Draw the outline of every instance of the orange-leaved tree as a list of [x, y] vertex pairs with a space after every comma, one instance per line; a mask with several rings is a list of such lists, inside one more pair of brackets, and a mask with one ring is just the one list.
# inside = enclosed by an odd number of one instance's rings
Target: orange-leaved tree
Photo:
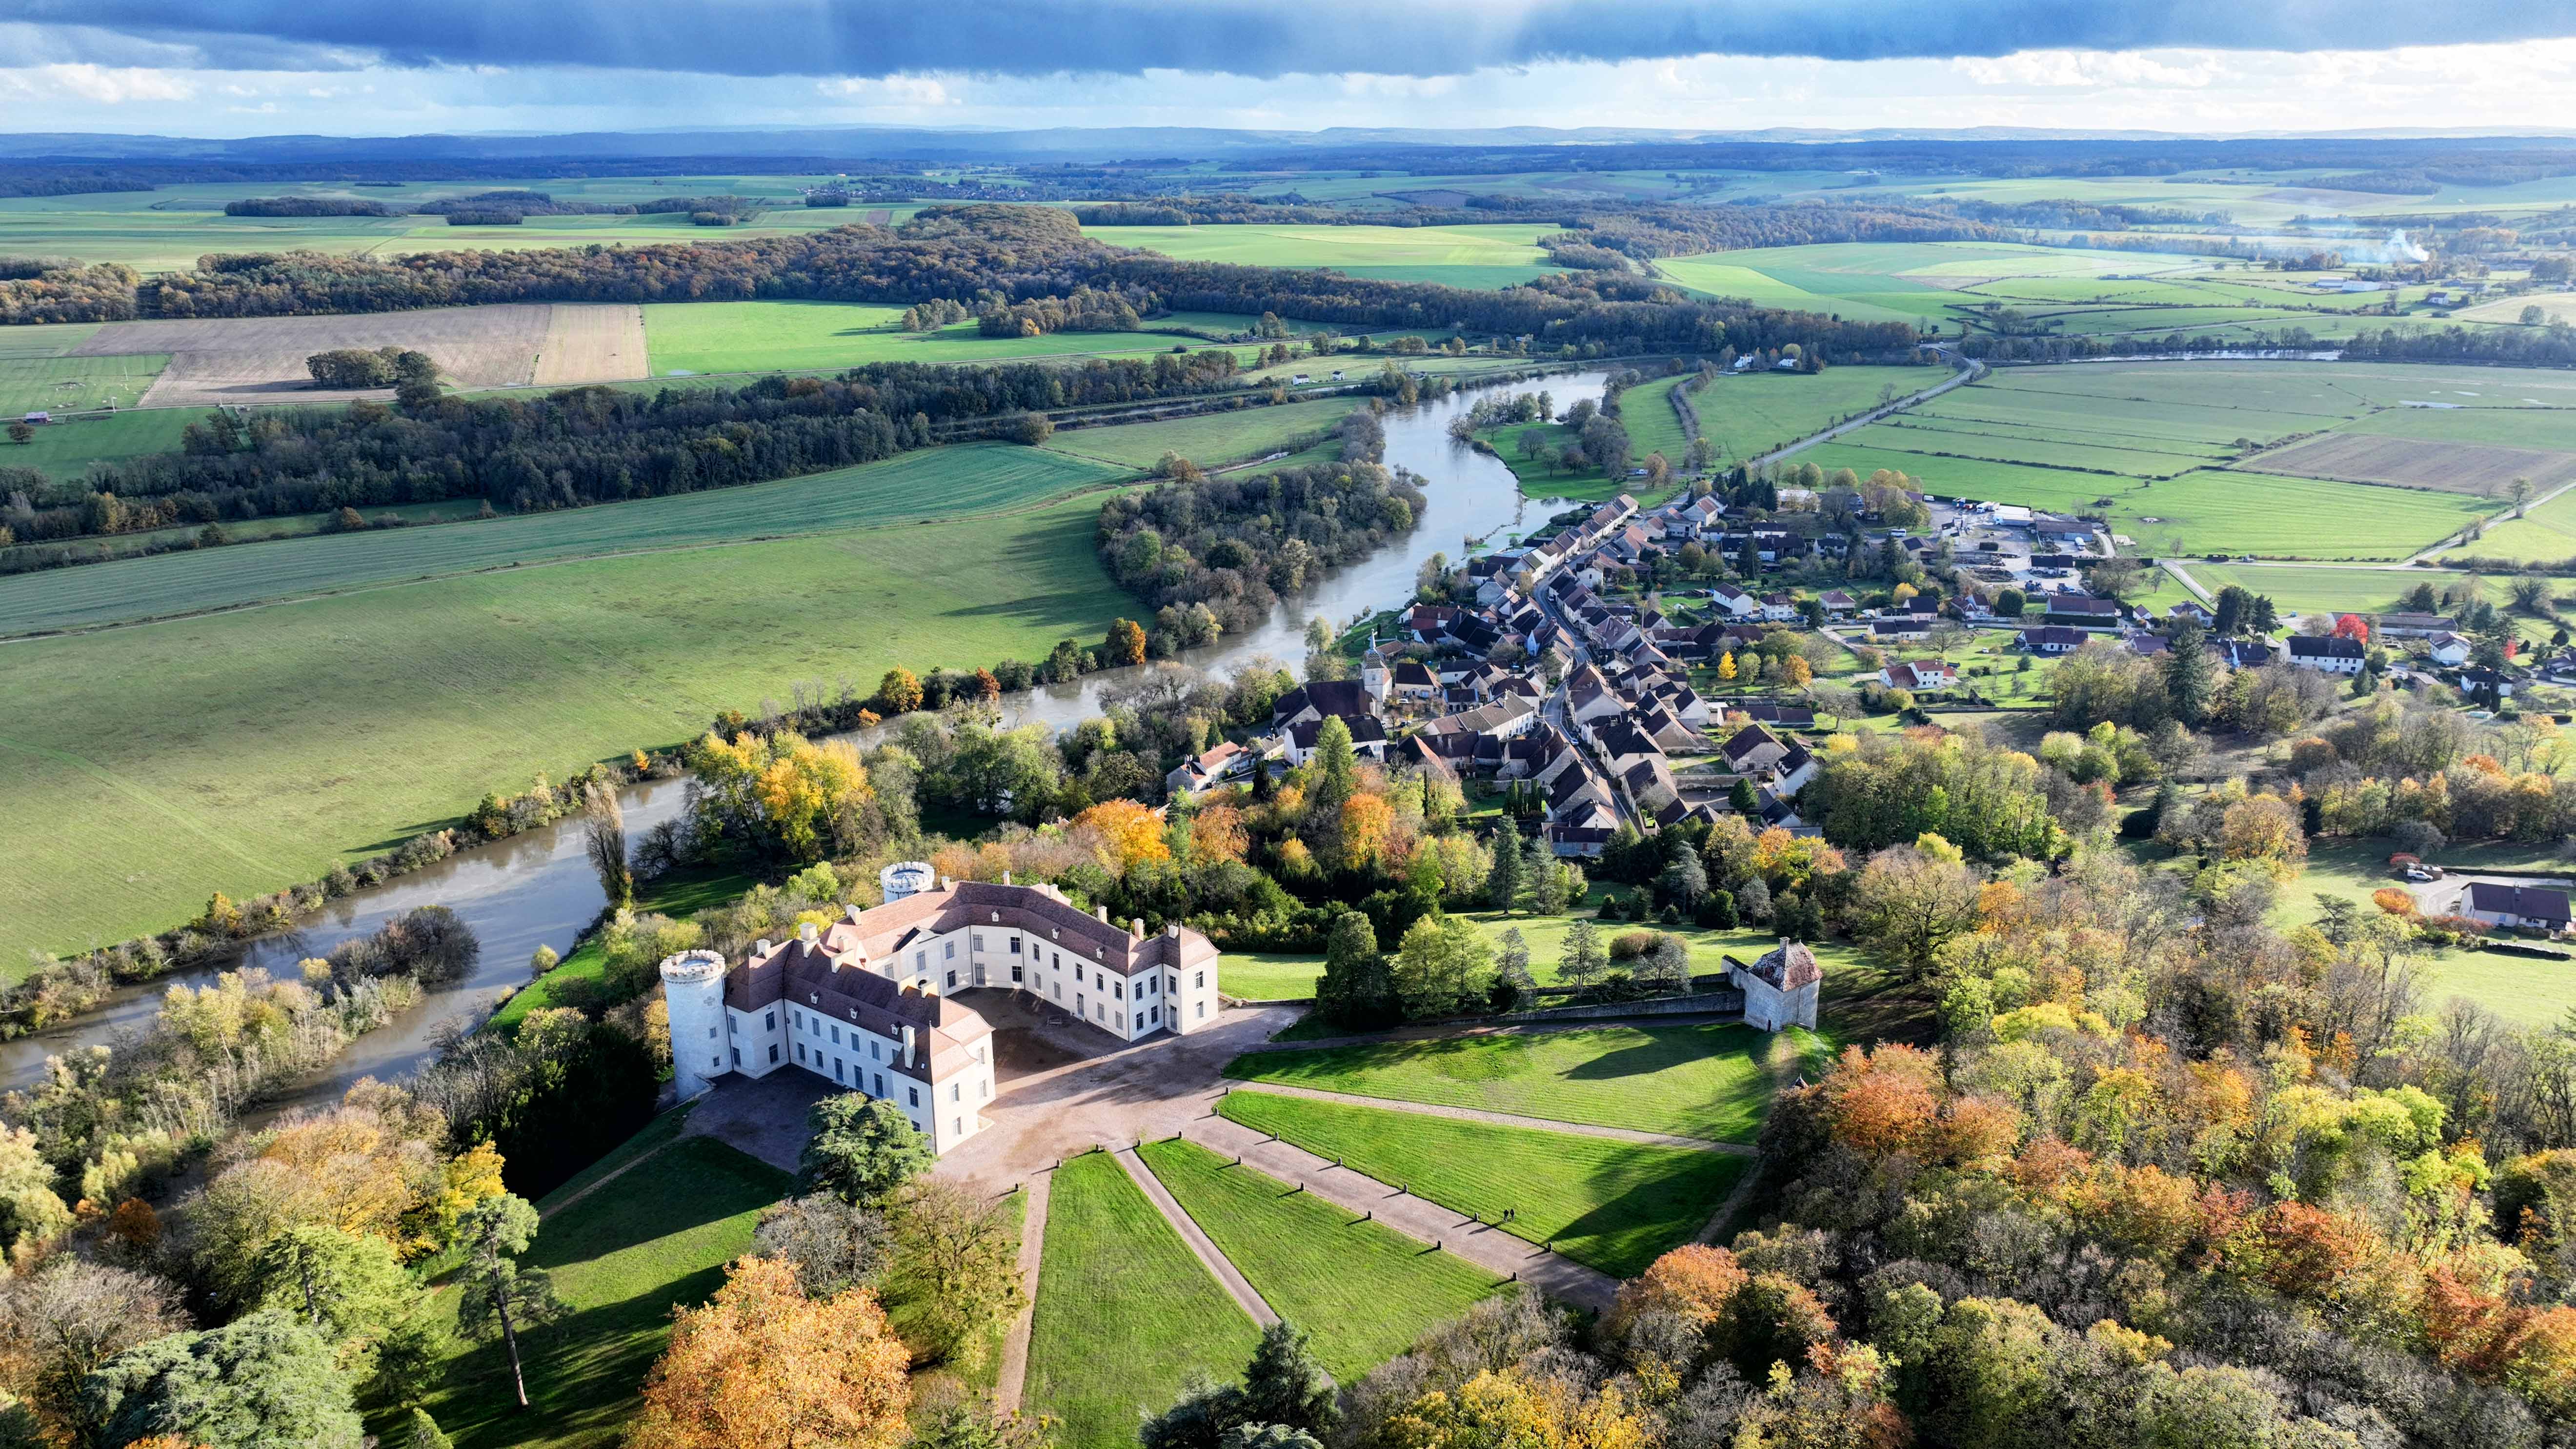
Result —
[[1121, 873], [1140, 862], [1169, 860], [1171, 852], [1163, 837], [1163, 820], [1147, 806], [1133, 800], [1115, 799], [1091, 806], [1075, 817], [1074, 826], [1095, 832], [1104, 865]]
[[794, 1267], [782, 1261], [745, 1256], [730, 1266], [727, 1282], [705, 1306], [677, 1311], [668, 1347], [643, 1389], [644, 1409], [626, 1442], [639, 1449], [888, 1449], [905, 1438], [908, 1352], [890, 1331], [872, 1292], [858, 1287], [818, 1301], [800, 1291]]

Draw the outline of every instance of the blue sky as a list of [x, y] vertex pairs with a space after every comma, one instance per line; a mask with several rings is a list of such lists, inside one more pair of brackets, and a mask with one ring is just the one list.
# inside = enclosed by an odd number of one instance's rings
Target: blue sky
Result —
[[2462, 0], [2445, 6], [2226, 0], [1995, 0], [1947, 5], [1821, 0], [1308, 0], [986, 0], [971, 7], [822, 0], [423, 0], [338, 6], [302, 0], [12, 0], [0, 25], [0, 118], [9, 130], [359, 134], [777, 124], [1368, 126], [1619, 125], [1710, 128], [2022, 125], [2219, 132], [2387, 127], [2576, 127], [2576, 0]]

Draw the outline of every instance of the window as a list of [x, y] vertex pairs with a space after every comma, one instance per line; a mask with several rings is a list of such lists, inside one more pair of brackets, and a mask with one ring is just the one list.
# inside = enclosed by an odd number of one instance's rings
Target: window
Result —
[[1052, 984], [1052, 994], [1057, 1001], [1061, 1002], [1062, 998], [1061, 982]]
[[840, 1027], [836, 1024], [830, 1027], [830, 1040], [833, 1045], [838, 1046], [842, 1044]]
[[836, 1083], [841, 1083], [844, 1079], [844, 1064], [841, 1059], [835, 1058], [833, 1062], [833, 1070]]
[[1084, 966], [1078, 961], [1074, 968], [1074, 979], [1077, 984], [1085, 982]]
[[1124, 1000], [1123, 982], [1113, 981], [1113, 994], [1116, 999]]
[[961, 1100], [962, 1084], [951, 1082], [951, 1099], [954, 1104]]
[[764, 1031], [774, 1031], [776, 1024], [776, 1014], [774, 1010], [764, 1014]]
[[952, 939], [943, 943], [943, 959], [953, 960], [955, 956], [955, 943]]
[[979, 1099], [989, 1097], [991, 1084], [990, 1079], [979, 1079]]
[[1148, 1008], [1148, 1025], [1159, 1024], [1159, 1005]]
[[710, 1070], [721, 1070], [723, 1065], [723, 1059], [719, 1056], [711, 1056], [710, 1061]]
[[741, 1060], [738, 1046], [731, 1049], [731, 1055], [732, 1065], [738, 1069], [741, 1065]]
[[952, 969], [946, 972], [946, 985], [950, 990], [954, 990], [958, 984], [957, 972]]
[[1062, 960], [1060, 952], [1052, 952], [1052, 964], [1055, 969], [1062, 969]]
[[876, 1073], [875, 1078], [874, 1095], [881, 1097], [885, 1095], [885, 1080], [882, 1073]]
[[734, 1017], [729, 1014], [725, 1020], [726, 1029], [729, 1035], [733, 1033], [737, 1028], [737, 1023]]
[[1124, 1015], [1123, 1011], [1116, 1014], [1116, 1019], [1115, 1024], [1120, 1031], [1125, 1031]]
[[954, 1135], [963, 1136], [962, 1117], [952, 1118], [952, 1130]]
[[1022, 939], [1016, 935], [1012, 935], [1008, 941], [1008, 949], [1011, 954], [1022, 954]]
[[714, 1025], [710, 1024], [707, 1030], [708, 1038], [713, 1039], [717, 1034], [717, 1029]]
[[1204, 970], [1194, 973], [1194, 978], [1193, 989], [1204, 989], [1205, 984], [1204, 979]]
[[805, 1047], [800, 1043], [795, 1045], [795, 1060], [801, 1065], [805, 1060]]
[[780, 1045], [773, 1043], [768, 1048], [768, 1059], [771, 1064], [777, 1064], [780, 1059]]
[[920, 1105], [919, 1087], [911, 1085], [908, 1090], [909, 1105], [916, 1108]]
[[1022, 983], [1024, 973], [1021, 965], [1015, 963], [1011, 969], [1011, 978], [1014, 984]]
[[915, 961], [916, 970], [926, 970], [926, 950], [916, 950]]
[[975, 951], [982, 952], [985, 948], [984, 940], [981, 932], [972, 933], [972, 947]]

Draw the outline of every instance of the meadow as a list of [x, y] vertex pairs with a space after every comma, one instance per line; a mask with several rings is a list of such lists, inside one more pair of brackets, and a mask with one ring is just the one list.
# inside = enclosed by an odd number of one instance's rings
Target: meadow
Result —
[[1750, 1143], [1759, 1131], [1774, 1085], [1763, 1063], [1767, 1039], [1744, 1025], [1693, 1023], [1499, 1034], [1428, 1040], [1395, 1040], [1307, 1050], [1253, 1052], [1237, 1058], [1225, 1070], [1230, 1078], [1739, 1143]]
[[1403, 1351], [1425, 1331], [1451, 1319], [1503, 1286], [1503, 1279], [1456, 1256], [1424, 1250], [1423, 1244], [1374, 1221], [1353, 1220], [1345, 1210], [1183, 1139], [1144, 1144], [1138, 1154], [1188, 1215], [1281, 1318], [1313, 1335], [1316, 1356], [1339, 1383], [1353, 1384], [1371, 1368]]
[[166, 354], [94, 357], [69, 356], [0, 358], [0, 418], [12, 419], [31, 411], [71, 412], [134, 407], [170, 361]]
[[1024, 1394], [1026, 1410], [1056, 1417], [1067, 1449], [1115, 1449], [1134, 1444], [1139, 1416], [1169, 1408], [1190, 1372], [1230, 1379], [1239, 1375], [1259, 1337], [1256, 1327], [1193, 1254], [1110, 1154], [1096, 1151], [1066, 1160], [1052, 1180]]
[[[461, 815], [486, 791], [700, 733], [717, 712], [787, 697], [795, 681], [869, 689], [887, 667], [973, 667], [1008, 657], [1041, 658], [1059, 638], [1094, 640], [1133, 606], [1100, 571], [1090, 546], [1096, 496], [1021, 511], [480, 572], [142, 626], [22, 641], [0, 653], [0, 836], [14, 843], [0, 858], [0, 973], [25, 971], [30, 949], [65, 951], [168, 927], [197, 915], [211, 890], [243, 897], [300, 881]], [[243, 557], [344, 539], [249, 545]], [[141, 561], [142, 565], [222, 559], [223, 551]], [[470, 535], [497, 525], [470, 524], [420, 533]], [[59, 589], [87, 570], [37, 580]]]
[[1938, 384], [1948, 375], [1946, 368], [1848, 365], [1813, 374], [1762, 372], [1720, 377], [1690, 397], [1702, 427], [1720, 465], [1744, 462], [1878, 406], [1883, 397], [1904, 396]]
[[1057, 452], [994, 442], [909, 452], [884, 461], [777, 481], [582, 508], [426, 527], [323, 535], [109, 562], [76, 569], [0, 578], [0, 637], [165, 617], [261, 602], [594, 556], [680, 549], [1016, 508], [1101, 485], [1122, 476], [1117, 468]]
[[[787, 1192], [788, 1176], [709, 1138], [676, 1138], [684, 1114], [674, 1111], [538, 1204], [545, 1218], [526, 1262], [550, 1270], [557, 1290], [574, 1311], [567, 1319], [525, 1334], [522, 1345], [531, 1408], [520, 1412], [511, 1393], [508, 1359], [497, 1342], [468, 1348], [451, 1361], [426, 1406], [459, 1449], [585, 1449], [617, 1443], [637, 1404], [637, 1391], [668, 1339], [671, 1308], [704, 1302], [723, 1282], [723, 1265], [749, 1248], [758, 1212]], [[586, 1196], [586, 1187], [648, 1155], [653, 1162]]]
[[[66, 419], [36, 428], [27, 445], [0, 442], [0, 465], [38, 468], [57, 480], [78, 478], [91, 463], [180, 450], [185, 425], [205, 416], [200, 410], [156, 408]], [[100, 359], [111, 363], [131, 359]], [[15, 418], [13, 411], [0, 417]]]
[[[1184, 327], [1214, 328], [1219, 314], [1193, 314], [1187, 323], [1148, 322], [1136, 332], [1058, 332], [1036, 337], [986, 338], [972, 319], [927, 334], [901, 330], [902, 307], [875, 304], [781, 300], [646, 304], [643, 311], [652, 374], [664, 376], [851, 367], [876, 362], [963, 363], [1074, 355], [1147, 354], [1204, 343]], [[1256, 319], [1230, 318], [1231, 330], [1248, 329]]]
[[1554, 1243], [1565, 1256], [1620, 1277], [1631, 1276], [1698, 1230], [1753, 1161], [1749, 1155], [1643, 1144], [1237, 1090], [1219, 1100], [1221, 1115], [1460, 1212], [1497, 1220], [1508, 1209], [1517, 1210], [1501, 1229], [1533, 1243]]
[[1525, 281], [1554, 270], [1532, 240], [1559, 228], [1532, 224], [1420, 227], [1212, 224], [1180, 227], [1095, 227], [1085, 233], [1103, 244], [1149, 250], [1180, 259], [1278, 267], [1333, 268], [1349, 275], [1489, 289]]

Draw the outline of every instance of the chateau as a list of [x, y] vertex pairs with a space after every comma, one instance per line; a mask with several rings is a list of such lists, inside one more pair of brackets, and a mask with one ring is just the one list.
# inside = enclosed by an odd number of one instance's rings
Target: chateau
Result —
[[1200, 1030], [1217, 1019], [1216, 946], [1176, 923], [1149, 937], [1140, 920], [1123, 927], [1073, 907], [1055, 886], [950, 881], [915, 861], [883, 871], [886, 903], [822, 927], [808, 923], [787, 942], [761, 941], [736, 965], [709, 951], [684, 952], [662, 963], [677, 1090], [685, 1101], [728, 1072], [755, 1079], [789, 1067], [898, 1105], [942, 1154], [976, 1133], [996, 1082], [989, 1022], [951, 994], [978, 986], [1022, 991], [1122, 1041]]

